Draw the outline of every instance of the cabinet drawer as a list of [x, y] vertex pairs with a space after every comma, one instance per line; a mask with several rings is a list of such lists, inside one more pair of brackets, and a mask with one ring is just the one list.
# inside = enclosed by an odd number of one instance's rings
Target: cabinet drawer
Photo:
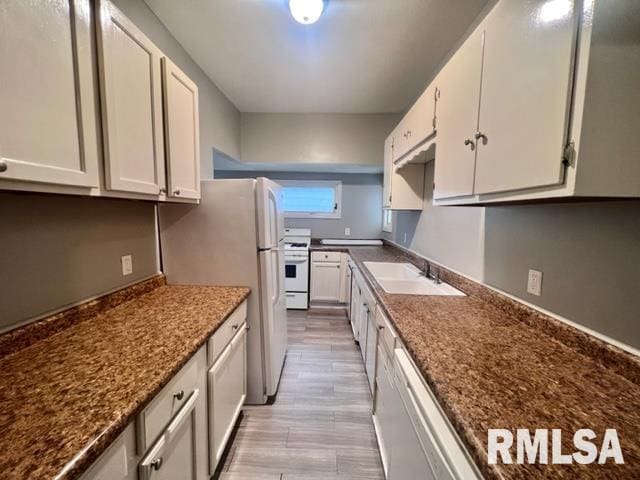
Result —
[[198, 382], [198, 367], [195, 355], [172, 379], [137, 417], [137, 443], [139, 453], [143, 453], [154, 441], [174, 416], [191, 396], [197, 388]]
[[138, 468], [138, 480], [170, 480], [178, 478], [188, 480], [196, 480], [197, 449], [195, 444], [196, 412], [197, 403], [199, 399], [199, 390], [195, 389], [185, 400], [184, 404], [141, 461]]
[[208, 355], [207, 364], [211, 366], [229, 343], [240, 327], [245, 323], [247, 316], [247, 304], [246, 299], [229, 317], [218, 329], [208, 341]]
[[397, 335], [391, 325], [389, 320], [386, 317], [379, 306], [376, 309], [376, 324], [379, 330], [380, 342], [389, 358], [391, 358], [397, 343]]
[[312, 252], [311, 257], [312, 262], [341, 262], [341, 252], [335, 252], [315, 251], [317, 252]]

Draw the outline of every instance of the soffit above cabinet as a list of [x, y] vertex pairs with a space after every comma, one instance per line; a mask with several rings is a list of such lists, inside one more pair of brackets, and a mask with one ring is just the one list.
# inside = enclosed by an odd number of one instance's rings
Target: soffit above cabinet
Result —
[[404, 111], [424, 88], [425, 83], [488, 2], [484, 0], [401, 0], [330, 0], [318, 23], [308, 26], [297, 24], [289, 13], [286, 1], [224, 0], [144, 0], [204, 71], [242, 112], [325, 112], [348, 113], [395, 113]]

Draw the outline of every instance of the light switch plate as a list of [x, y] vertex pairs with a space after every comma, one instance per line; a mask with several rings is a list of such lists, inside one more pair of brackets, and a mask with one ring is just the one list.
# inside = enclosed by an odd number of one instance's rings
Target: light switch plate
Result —
[[542, 278], [543, 274], [541, 271], [533, 270], [529, 270], [527, 288], [527, 292], [533, 295], [540, 296], [541, 292]]
[[346, 227], [344, 232], [345, 236], [350, 236], [351, 234], [350, 227]]
[[122, 275], [125, 276], [129, 275], [133, 273], [132, 259], [132, 255], [126, 255], [121, 257]]

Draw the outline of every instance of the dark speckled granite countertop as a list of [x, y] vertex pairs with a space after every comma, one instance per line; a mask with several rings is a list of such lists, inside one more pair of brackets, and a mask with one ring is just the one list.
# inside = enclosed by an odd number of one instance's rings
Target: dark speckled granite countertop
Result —
[[[0, 477], [4, 479], [49, 478], [76, 478], [93, 462], [199, 348], [249, 294], [246, 287], [166, 286], [161, 283], [148, 286], [139, 296], [118, 292], [118, 305], [77, 321], [78, 311], [63, 321], [64, 328], [52, 335], [29, 343], [20, 338], [23, 348], [0, 357]], [[46, 321], [26, 330], [30, 334], [51, 327], [51, 322]], [[19, 331], [10, 340], [21, 336]]]
[[[482, 472], [488, 478], [522, 479], [543, 478], [640, 478], [640, 359], [611, 346], [452, 272], [442, 268], [441, 278], [469, 295], [465, 297], [423, 296], [386, 294], [364, 267], [364, 261], [401, 262], [411, 260], [419, 265], [419, 259], [395, 247], [329, 247], [312, 245], [312, 250], [329, 250], [348, 251], [363, 273], [383, 309], [394, 325], [407, 349]], [[600, 443], [606, 428], [617, 428], [625, 465], [614, 465], [610, 459], [607, 465], [508, 465], [488, 466], [487, 461], [487, 432], [489, 428], [517, 429], [562, 428], [563, 453], [573, 453], [573, 433], [582, 427], [595, 430]]]

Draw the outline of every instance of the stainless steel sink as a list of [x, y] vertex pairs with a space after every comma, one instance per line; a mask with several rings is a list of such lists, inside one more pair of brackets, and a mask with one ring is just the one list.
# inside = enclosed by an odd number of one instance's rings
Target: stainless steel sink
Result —
[[465, 296], [465, 294], [450, 285], [443, 282], [437, 284], [431, 279], [426, 278], [417, 267], [409, 263], [377, 262], [364, 262], [364, 264], [380, 285], [387, 293], [398, 294], [425, 295], [454, 296]]

